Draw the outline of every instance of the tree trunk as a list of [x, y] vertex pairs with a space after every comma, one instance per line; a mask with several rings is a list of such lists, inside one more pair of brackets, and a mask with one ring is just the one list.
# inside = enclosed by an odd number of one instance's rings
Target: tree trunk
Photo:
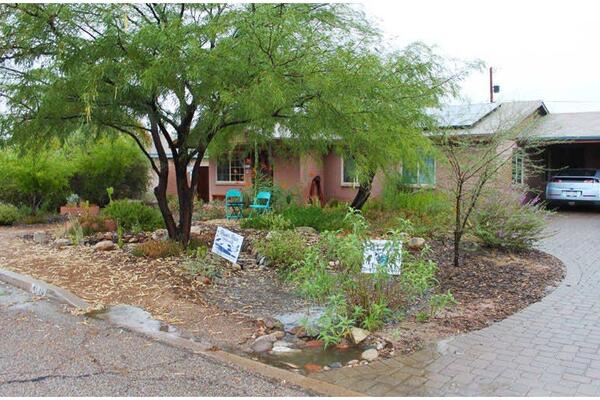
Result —
[[463, 233], [461, 227], [461, 216], [462, 211], [461, 207], [462, 193], [462, 185], [460, 185], [458, 193], [455, 200], [455, 217], [454, 240], [454, 258], [453, 263], [454, 267], [460, 267], [460, 243]]
[[183, 160], [175, 166], [177, 191], [178, 191], [179, 217], [179, 223], [176, 232], [175, 239], [185, 246], [189, 244], [194, 202], [195, 190], [194, 185], [188, 179], [188, 175], [187, 168], [188, 164], [187, 160]]
[[357, 210], [361, 210], [364, 205], [370, 196], [372, 188], [372, 184], [374, 179], [374, 174], [369, 174], [367, 181], [361, 183], [357, 192], [351, 204], [351, 207]]

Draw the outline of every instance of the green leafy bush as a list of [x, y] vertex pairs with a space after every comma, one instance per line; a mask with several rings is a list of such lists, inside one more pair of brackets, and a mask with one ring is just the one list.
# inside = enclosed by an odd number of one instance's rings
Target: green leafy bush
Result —
[[342, 207], [334, 207], [336, 208], [313, 206], [314, 205], [304, 206], [293, 205], [286, 208], [280, 213], [269, 213], [262, 215], [252, 215], [241, 222], [243, 228], [264, 229], [277, 229], [283, 222], [286, 226], [286, 230], [297, 227], [311, 227], [320, 232], [327, 231], [333, 231], [341, 229], [348, 229], [349, 225], [344, 218], [346, 214], [346, 208]]
[[8, 204], [0, 203], [0, 225], [12, 225], [18, 221], [21, 216], [19, 209], [15, 206]]
[[454, 306], [459, 303], [455, 299], [451, 292], [449, 290], [445, 293], [432, 295], [429, 301], [430, 313], [430, 317], [434, 318], [441, 312], [446, 309]]
[[497, 195], [485, 200], [474, 212], [472, 218], [473, 234], [482, 241], [485, 246], [516, 251], [520, 251], [533, 248], [535, 244], [545, 237], [544, 231], [546, 226], [546, 220], [552, 213], [546, 209], [541, 202], [527, 202], [521, 203], [511, 196]]
[[182, 254], [183, 248], [181, 244], [177, 242], [169, 240], [163, 241], [158, 241], [150, 240], [139, 244], [133, 248], [132, 253], [134, 256], [152, 258], [152, 259], [178, 256]]
[[94, 143], [84, 145], [74, 160], [74, 174], [70, 182], [71, 189], [84, 199], [100, 205], [108, 204], [109, 200], [106, 190], [107, 186], [113, 188], [113, 198], [117, 199], [130, 198], [139, 198], [146, 190], [149, 177], [149, 164], [133, 141], [122, 138], [114, 140], [102, 139]]
[[255, 249], [268, 260], [269, 265], [278, 268], [289, 268], [297, 262], [303, 259], [306, 248], [306, 244], [298, 232], [288, 230], [271, 231], [268, 237], [259, 241], [255, 245]]
[[103, 214], [113, 219], [126, 230], [131, 231], [152, 231], [156, 229], [164, 227], [164, 222], [161, 214], [159, 210], [153, 207], [145, 205], [141, 201], [127, 200], [115, 200], [103, 209]]

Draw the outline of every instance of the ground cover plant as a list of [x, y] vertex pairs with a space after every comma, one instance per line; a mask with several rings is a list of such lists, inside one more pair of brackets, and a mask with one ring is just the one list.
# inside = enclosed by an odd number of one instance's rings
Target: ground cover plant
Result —
[[320, 232], [349, 229], [349, 225], [345, 217], [347, 208], [342, 206], [330, 207], [322, 207], [314, 205], [301, 206], [297, 205], [290, 205], [277, 213], [273, 212], [260, 215], [251, 215], [241, 221], [242, 228], [267, 229], [290, 229], [298, 227], [310, 227], [315, 229]]

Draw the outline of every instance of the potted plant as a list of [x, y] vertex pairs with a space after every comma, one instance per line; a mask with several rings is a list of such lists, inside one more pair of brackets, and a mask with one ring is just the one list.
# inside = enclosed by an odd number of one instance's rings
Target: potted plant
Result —
[[87, 201], [82, 202], [80, 196], [75, 193], [73, 193], [66, 197], [67, 204], [60, 207], [60, 214], [63, 215], [79, 216], [86, 215], [94, 216], [98, 215], [100, 210], [98, 205], [91, 204]]

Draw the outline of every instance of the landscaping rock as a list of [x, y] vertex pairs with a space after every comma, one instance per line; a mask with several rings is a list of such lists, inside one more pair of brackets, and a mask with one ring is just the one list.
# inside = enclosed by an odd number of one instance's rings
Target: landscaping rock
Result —
[[58, 238], [60, 239], [56, 239], [53, 243], [53, 246], [55, 247], [62, 248], [60, 247], [70, 246], [72, 243], [70, 239], [64, 238]]
[[165, 229], [158, 229], [152, 233], [151, 238], [152, 240], [157, 241], [165, 241], [169, 238], [168, 231]]
[[312, 363], [307, 363], [309, 364], [304, 365], [304, 368], [307, 372], [312, 373], [320, 372], [322, 368], [320, 365]]
[[271, 353], [276, 354], [281, 354], [296, 353], [301, 351], [301, 350], [284, 346], [276, 346], [274, 345], [271, 350]]
[[335, 369], [343, 367], [342, 366], [341, 362], [334, 362], [328, 365], [331, 369]]
[[357, 327], [353, 327], [350, 332], [352, 340], [355, 344], [359, 344], [363, 341], [369, 336], [370, 332], [366, 330]]
[[348, 366], [353, 366], [358, 364], [360, 360], [354, 359], [349, 361], [345, 364]]
[[283, 339], [285, 336], [285, 332], [283, 331], [275, 331], [270, 334], [272, 335], [278, 340]]
[[379, 355], [377, 350], [375, 349], [368, 349], [363, 352], [362, 351], [361, 358], [364, 360], [369, 361], [373, 361], [378, 358]]
[[318, 231], [311, 227], [304, 226], [300, 227], [296, 227], [295, 230], [298, 234], [303, 235], [309, 236], [312, 235], [318, 235]]
[[270, 351], [273, 347], [274, 342], [277, 340], [274, 335], [264, 335], [259, 337], [252, 343], [251, 347], [254, 352], [260, 353]]
[[109, 240], [103, 240], [94, 245], [94, 250], [97, 251], [110, 251], [116, 249], [116, 247], [115, 243]]
[[414, 250], [420, 250], [424, 248], [425, 244], [425, 239], [418, 237], [413, 237], [408, 241], [407, 246], [409, 249]]
[[270, 330], [281, 330], [285, 329], [283, 323], [275, 318], [267, 316], [268, 317], [260, 318], [258, 320], [263, 322], [265, 327]]
[[315, 348], [324, 347], [324, 341], [322, 340], [310, 340], [306, 342], [306, 347], [309, 348]]
[[33, 233], [33, 241], [38, 244], [45, 244], [48, 240], [47, 234], [45, 232], [41, 231], [37, 231]]
[[296, 326], [292, 328], [289, 331], [291, 334], [297, 336], [295, 337], [301, 338], [308, 337], [308, 335], [306, 329], [302, 326]]

